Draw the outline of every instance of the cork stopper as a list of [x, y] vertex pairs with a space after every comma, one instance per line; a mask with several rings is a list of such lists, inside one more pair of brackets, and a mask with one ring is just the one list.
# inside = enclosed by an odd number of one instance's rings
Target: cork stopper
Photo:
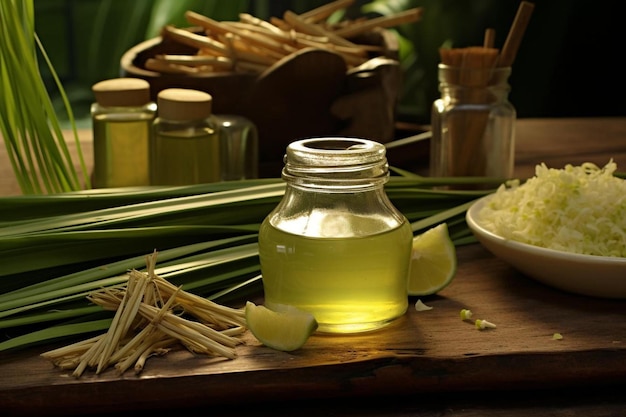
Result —
[[150, 102], [150, 84], [145, 80], [137, 78], [119, 78], [101, 81], [92, 86], [92, 90], [98, 103], [103, 106], [108, 107], [137, 107], [142, 106]]
[[159, 116], [164, 119], [182, 121], [199, 120], [204, 119], [210, 116], [212, 111], [212, 95], [198, 90], [174, 88], [161, 90], [158, 95], [157, 101]]

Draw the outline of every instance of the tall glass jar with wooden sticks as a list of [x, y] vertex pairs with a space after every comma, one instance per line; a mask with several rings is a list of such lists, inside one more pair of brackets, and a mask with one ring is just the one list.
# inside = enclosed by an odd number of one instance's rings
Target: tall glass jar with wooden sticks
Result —
[[[507, 179], [513, 176], [515, 152], [515, 127], [517, 112], [508, 99], [510, 89], [509, 78], [514, 60], [534, 7], [532, 3], [522, 1], [502, 50], [493, 47], [494, 31], [487, 28], [483, 45], [460, 48], [440, 49], [441, 61], [438, 74], [441, 97], [433, 103], [431, 122], [432, 128], [430, 171], [432, 176], [447, 177], [483, 177]], [[477, 182], [473, 181], [473, 189]]]
[[510, 67], [495, 67], [494, 63], [497, 56], [497, 49], [476, 47], [454, 51], [452, 59], [446, 59], [450, 64], [440, 64], [438, 73], [441, 97], [434, 102], [432, 114], [431, 176], [455, 176], [508, 178], [513, 174], [516, 110], [508, 100]]

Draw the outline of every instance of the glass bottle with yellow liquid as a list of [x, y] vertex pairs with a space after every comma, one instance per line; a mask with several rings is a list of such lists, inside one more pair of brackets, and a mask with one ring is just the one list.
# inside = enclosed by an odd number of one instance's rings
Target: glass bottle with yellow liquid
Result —
[[159, 92], [157, 97], [158, 115], [154, 122], [154, 131], [153, 140], [150, 151], [150, 158], [151, 184], [156, 185], [184, 185], [216, 182], [221, 180], [220, 141], [216, 122], [212, 114], [212, 96], [205, 92], [191, 89], [169, 88]]
[[93, 85], [92, 90], [96, 99], [91, 108], [94, 154], [93, 187], [104, 188], [149, 185], [149, 148], [152, 131], [152, 124], [156, 116], [156, 103], [150, 99], [150, 84], [143, 79], [133, 78], [118, 78], [99, 82]]
[[284, 198], [262, 223], [259, 234], [259, 250], [266, 306], [272, 309], [282, 304], [295, 306], [314, 315], [319, 324], [318, 331], [330, 333], [350, 333], [374, 330], [383, 327], [404, 314], [408, 306], [407, 281], [412, 243], [412, 230], [406, 218], [393, 205], [385, 193], [384, 186], [389, 176], [384, 146], [377, 142], [356, 138], [310, 138], [293, 142], [287, 148], [282, 176], [286, 184]]

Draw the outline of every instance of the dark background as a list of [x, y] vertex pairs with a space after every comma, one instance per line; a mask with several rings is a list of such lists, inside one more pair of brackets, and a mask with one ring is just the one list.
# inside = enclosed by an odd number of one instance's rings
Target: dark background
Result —
[[[622, 62], [626, 24], [616, 2], [605, 0], [590, 1], [574, 0], [534, 0], [535, 9], [513, 67], [510, 100], [518, 110], [518, 117], [555, 117], [626, 116]], [[164, 22], [180, 21], [186, 8], [206, 14], [217, 20], [236, 20], [240, 10], [264, 19], [281, 15], [287, 9], [302, 12], [327, 2], [321, 1], [254, 0], [248, 1], [226, 0], [205, 1], [109, 0], [36, 0], [36, 29], [69, 95], [77, 118], [86, 117], [92, 98], [90, 86], [97, 81], [118, 76], [120, 55], [134, 45], [154, 35], [147, 29], [159, 12], [172, 14], [161, 18]], [[413, 54], [407, 61], [399, 117], [420, 123], [428, 123], [430, 104], [438, 96], [436, 73], [439, 47], [445, 44], [462, 47], [481, 44], [484, 31], [488, 26], [496, 29], [496, 47], [502, 46], [519, 5], [517, 0], [394, 0], [382, 2], [385, 7], [400, 9], [424, 6], [423, 20], [413, 25], [398, 28], [399, 33], [412, 42]], [[362, 7], [372, 1], [357, 1], [348, 13], [364, 15]], [[180, 10], [169, 11], [164, 6], [180, 5]]]

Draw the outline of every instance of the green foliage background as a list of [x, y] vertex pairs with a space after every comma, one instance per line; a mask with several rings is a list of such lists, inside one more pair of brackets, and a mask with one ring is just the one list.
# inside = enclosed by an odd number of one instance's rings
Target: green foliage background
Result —
[[[239, 13], [246, 12], [263, 19], [281, 15], [287, 9], [299, 13], [329, 2], [322, 0], [35, 0], [36, 29], [73, 103], [78, 119], [87, 117], [92, 96], [90, 86], [97, 81], [118, 76], [120, 56], [132, 46], [159, 33], [160, 28], [167, 23], [187, 27], [184, 15], [185, 10], [193, 10], [218, 20], [237, 20]], [[602, 68], [598, 63], [605, 58], [603, 46], [622, 38], [620, 26], [611, 24], [620, 14], [611, 12], [612, 6], [609, 0], [596, 0], [592, 9], [584, 0], [534, 0], [535, 10], [518, 54], [510, 81], [512, 88], [510, 99], [517, 108], [519, 117], [568, 116], [582, 116], [626, 114], [624, 102], [601, 93], [589, 80], [616, 73], [617, 69]], [[399, 105], [399, 118], [428, 124], [431, 102], [438, 97], [437, 80], [438, 49], [445, 45], [459, 46], [481, 45], [485, 28], [496, 28], [496, 47], [502, 47], [521, 0], [357, 0], [348, 11], [349, 17], [387, 15], [418, 6], [425, 8], [421, 22], [396, 28], [402, 42], [401, 58], [404, 71], [403, 88]], [[600, 100], [604, 103], [600, 107], [593, 102]], [[572, 83], [578, 90], [572, 91]]]

